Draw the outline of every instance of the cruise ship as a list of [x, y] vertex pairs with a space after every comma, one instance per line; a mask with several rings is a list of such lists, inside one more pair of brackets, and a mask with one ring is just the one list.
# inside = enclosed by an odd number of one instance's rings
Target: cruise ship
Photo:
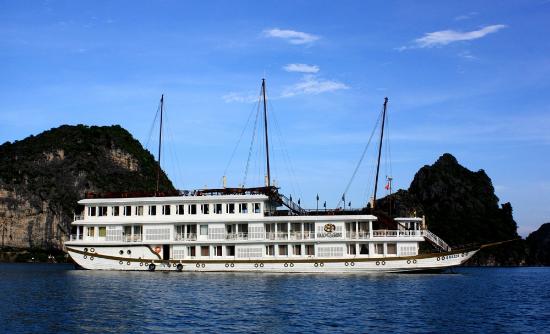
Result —
[[[417, 217], [392, 218], [375, 210], [377, 184], [387, 99], [383, 107], [382, 126], [374, 195], [371, 205], [357, 210], [346, 209], [346, 203], [338, 209], [306, 210], [279, 192], [279, 188], [270, 184], [269, 149], [267, 133], [267, 111], [264, 80], [262, 88], [267, 166], [266, 184], [260, 187], [205, 189], [191, 191], [161, 192], [157, 191], [146, 193], [88, 194], [78, 203], [84, 210], [73, 218], [71, 239], [65, 242], [66, 250], [77, 265], [85, 269], [192, 272], [254, 272], [301, 273], [332, 272], [336, 273], [440, 271], [463, 263], [473, 256], [480, 248], [452, 249], [442, 240], [428, 230], [423, 218]], [[433, 251], [420, 252], [420, 244], [426, 241], [433, 246]], [[161, 129], [162, 133], [162, 97], [161, 99]], [[159, 136], [159, 158], [161, 140]]]

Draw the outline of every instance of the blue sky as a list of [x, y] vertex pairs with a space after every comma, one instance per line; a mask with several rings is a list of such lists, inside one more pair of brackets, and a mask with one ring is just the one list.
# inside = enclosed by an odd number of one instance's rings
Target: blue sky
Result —
[[[522, 236], [550, 220], [550, 79], [550, 0], [493, 2], [391, 1], [368, 2], [364, 1], [214, 1], [208, 2], [150, 1], [0, 1], [0, 142], [16, 140], [62, 124], [121, 125], [152, 150], [157, 142], [148, 136], [161, 93], [166, 95], [167, 133], [163, 164], [178, 188], [218, 187], [242, 132], [242, 139], [226, 172], [229, 185], [236, 186], [243, 183], [261, 79], [267, 78], [270, 111], [273, 175], [284, 193], [300, 199], [305, 206], [314, 207], [316, 194], [331, 207], [338, 202], [368, 140], [385, 96], [389, 97], [391, 165], [383, 165], [381, 176], [392, 175], [395, 187], [407, 188], [419, 167], [432, 163], [442, 154], [449, 151], [469, 170], [484, 169], [491, 178], [501, 202], [511, 201]], [[375, 153], [372, 144], [346, 197], [354, 207], [363, 205], [371, 194]], [[259, 131], [252, 149], [246, 185], [260, 184], [264, 172]]]

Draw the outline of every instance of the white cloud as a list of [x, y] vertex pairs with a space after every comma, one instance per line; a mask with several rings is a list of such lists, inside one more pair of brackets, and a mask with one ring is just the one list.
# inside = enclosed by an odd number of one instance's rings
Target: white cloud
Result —
[[291, 86], [284, 89], [282, 95], [284, 97], [291, 97], [296, 95], [313, 94], [318, 94], [322, 93], [335, 91], [350, 88], [345, 84], [338, 81], [321, 79], [313, 75], [305, 75], [299, 82]]
[[264, 31], [265, 36], [269, 37], [280, 38], [286, 40], [290, 43], [295, 45], [308, 44], [313, 43], [321, 37], [315, 35], [303, 32], [291, 30], [278, 29], [277, 27], [272, 29], [268, 29]]
[[319, 67], [315, 65], [299, 64], [288, 64], [282, 68], [288, 72], [313, 73], [317, 73], [319, 71]]
[[399, 51], [416, 48], [428, 48], [447, 45], [454, 42], [472, 40], [478, 39], [507, 27], [507, 25], [499, 24], [497, 25], [492, 25], [481, 28], [482, 29], [467, 32], [463, 32], [452, 30], [444, 30], [427, 33], [422, 37], [418, 38], [413, 41], [413, 45], [409, 46], [402, 46], [396, 49]]
[[458, 54], [459, 57], [469, 60], [474, 60], [478, 58], [472, 54], [471, 53], [471, 52], [467, 50], [459, 53]]
[[258, 96], [255, 95], [250, 93], [251, 94], [246, 94], [234, 92], [230, 92], [230, 93], [223, 95], [222, 98], [226, 103], [231, 103], [235, 102], [240, 103], [250, 103], [254, 102], [258, 100]]
[[499, 24], [484, 27], [478, 30], [471, 31], [467, 32], [463, 32], [451, 30], [445, 30], [427, 33], [423, 37], [419, 38], [414, 41], [417, 47], [424, 48], [445, 45], [449, 44], [454, 42], [461, 41], [473, 40], [481, 38], [491, 33], [494, 33], [506, 27], [507, 25]]
[[469, 13], [457, 16], [453, 19], [456, 21], [460, 21], [469, 19], [479, 14], [478, 12], [469, 12]]

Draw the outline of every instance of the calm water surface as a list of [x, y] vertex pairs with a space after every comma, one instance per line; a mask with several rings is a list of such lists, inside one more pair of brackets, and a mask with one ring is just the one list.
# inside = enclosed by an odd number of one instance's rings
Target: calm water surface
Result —
[[189, 332], [218, 333], [236, 332], [295, 333], [318, 332], [322, 333], [409, 332], [453, 333], [504, 332], [550, 332], [550, 268], [460, 268], [453, 274], [423, 275], [387, 275], [216, 274], [78, 271], [67, 265], [23, 264], [0, 264], [0, 333], [148, 333], [152, 332], [173, 333]]

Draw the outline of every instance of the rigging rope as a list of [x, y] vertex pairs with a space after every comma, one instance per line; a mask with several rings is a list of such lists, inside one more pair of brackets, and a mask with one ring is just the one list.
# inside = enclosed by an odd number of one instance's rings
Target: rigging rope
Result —
[[[380, 122], [383, 114], [383, 111], [381, 111], [373, 129], [366, 145], [358, 162], [348, 183], [343, 193], [342, 193], [344, 197], [346, 193], [347, 193], [363, 161], [371, 142], [373, 137]], [[343, 203], [342, 199], [341, 198], [336, 206], [337, 207], [338, 207]], [[344, 203], [344, 209], [346, 204], [347, 203]]]
[[250, 163], [250, 159], [252, 154], [257, 130], [257, 126], [260, 110], [260, 98], [259, 101], [257, 105], [257, 110], [254, 124], [253, 129], [253, 133], [250, 146], [249, 149], [248, 156], [246, 164], [245, 171], [243, 179], [242, 186], [245, 187]]
[[249, 114], [246, 121], [245, 125], [233, 150], [229, 160], [224, 170], [223, 175], [226, 176], [229, 168], [233, 160], [237, 150], [243, 138], [249, 123], [250, 123], [250, 118], [251, 120], [255, 108], [259, 108], [259, 99], [258, 102], [255, 107], [254, 105], [253, 105]]
[[150, 128], [145, 147], [147, 150], [151, 151], [149, 148], [149, 144], [151, 140], [153, 131], [158, 118], [160, 113], [160, 101], [155, 115], [155, 116]]

